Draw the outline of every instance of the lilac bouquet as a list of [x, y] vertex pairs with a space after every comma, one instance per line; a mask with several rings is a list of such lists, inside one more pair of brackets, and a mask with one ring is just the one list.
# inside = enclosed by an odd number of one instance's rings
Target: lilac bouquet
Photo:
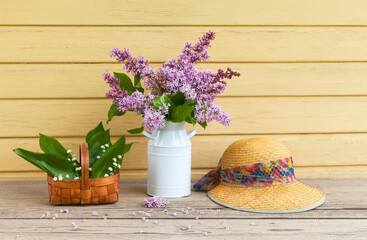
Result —
[[[109, 85], [111, 89], [105, 96], [113, 100], [113, 103], [108, 114], [108, 122], [115, 116], [120, 116], [124, 114], [128, 111], [133, 111], [143, 117], [143, 123], [142, 127], [130, 130], [129, 133], [141, 133], [145, 127], [151, 131], [165, 127], [165, 121], [178, 122], [185, 121], [194, 125], [197, 123], [205, 128], [209, 122], [216, 120], [227, 127], [231, 122], [230, 116], [214, 103], [216, 96], [224, 92], [226, 87], [225, 79], [230, 79], [234, 76], [240, 76], [240, 74], [228, 68], [224, 71], [220, 69], [215, 73], [210, 70], [198, 71], [196, 67], [197, 63], [209, 60], [209, 56], [206, 50], [210, 47], [210, 43], [215, 37], [215, 33], [208, 31], [194, 46], [191, 42], [186, 42], [183, 49], [176, 59], [171, 59], [167, 61], [157, 70], [149, 66], [149, 62], [142, 56], [132, 57], [128, 49], [120, 50], [116, 48], [110, 51], [110, 56], [123, 63], [126, 70], [134, 76], [134, 82], [126, 74], [114, 72], [113, 76], [107, 72], [103, 74], [103, 78]], [[145, 89], [150, 92], [145, 94], [141, 82], [141, 78], [144, 82]]]

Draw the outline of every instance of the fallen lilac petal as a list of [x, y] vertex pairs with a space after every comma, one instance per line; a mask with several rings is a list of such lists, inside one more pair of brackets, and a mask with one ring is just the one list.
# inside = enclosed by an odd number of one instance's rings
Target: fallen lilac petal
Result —
[[197, 223], [200, 225], [204, 225], [204, 223], [200, 221]]
[[199, 216], [196, 216], [195, 219], [198, 220], [199, 220]]
[[167, 211], [169, 210], [165, 209], [161, 212], [169, 212]]
[[203, 235], [207, 237], [208, 235], [208, 233], [207, 232], [203, 232]]
[[157, 225], [158, 223], [157, 219], [156, 221], [155, 219], [154, 224]]
[[93, 211], [92, 214], [94, 216], [98, 216], [98, 213], [95, 211]]
[[41, 219], [46, 217], [46, 214], [44, 214], [40, 217]]
[[227, 227], [226, 225], [225, 230], [228, 231], [229, 229], [228, 225]]
[[107, 220], [108, 216], [106, 215], [102, 217], [104, 218], [102, 219]]
[[142, 214], [146, 213], [143, 211], [139, 211], [138, 213], [142, 215]]
[[220, 213], [221, 211], [221, 209], [217, 209], [217, 213]]
[[253, 222], [252, 221], [250, 225], [253, 226], [259, 226]]
[[129, 215], [133, 216], [136, 216], [136, 213], [134, 212]]
[[146, 217], [142, 217], [142, 221], [143, 223], [146, 219]]
[[147, 212], [150, 213], [154, 212], [153, 211], [153, 209], [151, 209]]
[[148, 199], [144, 199], [144, 201], [143, 206], [147, 208], [158, 207], [165, 206], [169, 204], [169, 202], [168, 201], [163, 199], [163, 198], [157, 196], [153, 196], [155, 197], [152, 197]]
[[50, 212], [46, 212], [46, 216], [50, 216]]
[[175, 212], [168, 215], [172, 216], [177, 216], [177, 213]]
[[145, 213], [146, 217], [147, 217], [151, 218], [151, 214], [149, 213]]
[[204, 210], [200, 210], [199, 212], [200, 214], [204, 214], [205, 213]]
[[82, 219], [81, 222], [85, 223], [87, 221], [84, 217], [83, 221]]
[[188, 225], [184, 226], [180, 229], [185, 231], [192, 228], [192, 226], [191, 225]]
[[224, 226], [226, 226], [226, 222], [224, 220], [221, 224]]
[[59, 215], [60, 214], [54, 214], [54, 216], [56, 219]]
[[56, 220], [56, 217], [54, 217], [50, 220]]
[[142, 230], [141, 231], [140, 229], [140, 234], [142, 234], [146, 232]]
[[317, 220], [315, 219], [313, 219], [313, 221], [315, 224]]

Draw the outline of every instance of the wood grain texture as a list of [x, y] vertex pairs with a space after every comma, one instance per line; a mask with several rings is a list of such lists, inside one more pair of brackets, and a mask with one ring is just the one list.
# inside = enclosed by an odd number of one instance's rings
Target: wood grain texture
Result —
[[[85, 207], [69, 206], [69, 213], [60, 213], [60, 207], [55, 207], [48, 204], [47, 193], [47, 184], [43, 182], [12, 182], [0, 183], [0, 210], [2, 214], [0, 220], [0, 238], [5, 239], [63, 239], [67, 238], [90, 239], [104, 239], [108, 238], [129, 239], [203, 239], [203, 231], [208, 232], [208, 237], [215, 239], [243, 239], [243, 235], [248, 239], [265, 239], [271, 235], [272, 239], [294, 239], [296, 233], [297, 239], [359, 239], [363, 239], [367, 233], [366, 226], [367, 222], [366, 213], [367, 205], [365, 188], [367, 183], [366, 179], [362, 180], [326, 180], [317, 179], [313, 180], [301, 180], [305, 184], [315, 187], [326, 195], [327, 201], [321, 206], [314, 210], [295, 214], [259, 214], [237, 211], [219, 206], [206, 197], [205, 192], [194, 192], [188, 197], [171, 199], [167, 209], [169, 213], [177, 212], [177, 217], [164, 214], [161, 209], [153, 209], [149, 223], [142, 223], [140, 214], [131, 217], [131, 212], [146, 211], [141, 205], [143, 199], [147, 197], [145, 181], [120, 181], [120, 201], [112, 205], [84, 206]], [[53, 214], [58, 213], [59, 217], [52, 222], [48, 216], [45, 220], [39, 218], [46, 210]], [[192, 212], [183, 215], [180, 210], [189, 206], [197, 210], [202, 210], [203, 214]], [[75, 222], [80, 227], [78, 231], [73, 230], [71, 222]], [[191, 225], [192, 229], [186, 230], [182, 228], [186, 225]], [[229, 228], [228, 232], [223, 228], [223, 221]], [[97, 211], [100, 216], [92, 216], [92, 211]], [[104, 214], [108, 215], [107, 220], [103, 220]], [[153, 224], [154, 220], [158, 221], [157, 225]], [[195, 216], [199, 216], [199, 220], [195, 220]], [[26, 209], [20, 208], [26, 204]], [[80, 221], [86, 219], [85, 224]], [[214, 209], [213, 213], [209, 209]], [[202, 225], [197, 224], [201, 221]], [[140, 234], [141, 229], [144, 233]]]
[[114, 47], [129, 48], [134, 56], [143, 55], [152, 62], [161, 62], [174, 57], [181, 51], [184, 41], [196, 41], [209, 28], [216, 32], [216, 39], [213, 43], [213, 48], [209, 50], [212, 62], [249, 62], [320, 61], [367, 61], [367, 31], [363, 28], [356, 27], [350, 28], [336, 28], [254, 27], [129, 27], [25, 27], [0, 27], [0, 63], [30, 63], [45, 62], [49, 63], [68, 62], [76, 63], [115, 62], [115, 60], [110, 58], [108, 53]]
[[362, 0], [353, 1], [341, 0], [334, 1], [328, 0], [319, 1], [283, 0], [278, 1], [254, 0], [234, 0], [226, 2], [218, 0], [213, 1], [207, 0], [198, 2], [193, 0], [185, 1], [156, 0], [146, 1], [111, 0], [99, 1], [78, 1], [66, 0], [59, 2], [51, 2], [46, 0], [28, 1], [24, 0], [18, 1], [2, 0], [0, 11], [0, 23], [4, 25], [367, 25], [367, 18], [364, 10], [367, 6], [366, 2]]
[[[292, 239], [298, 232], [297, 239], [336, 239], [340, 236], [350, 236], [344, 239], [364, 239], [367, 233], [365, 227], [367, 220], [356, 219], [346, 220], [334, 219], [336, 220], [319, 220], [315, 222], [311, 219], [303, 220], [257, 220], [255, 224], [260, 227], [251, 227], [252, 219], [244, 220], [225, 220], [227, 225], [231, 226], [229, 231], [224, 230], [220, 220], [201, 220], [204, 226], [196, 225], [188, 231], [180, 229], [189, 224], [196, 224], [196, 220], [181, 220], [177, 221], [169, 219], [159, 220], [159, 225], [149, 224], [142, 225], [141, 219], [132, 220], [126, 219], [112, 220], [101, 222], [105, 220], [93, 221], [89, 221], [88, 224], [79, 224], [82, 230], [78, 231], [74, 231], [71, 224], [72, 220], [59, 220], [55, 221], [43, 220], [33, 220], [0, 220], [0, 224], [6, 224], [10, 228], [4, 228], [0, 236], [1, 237], [10, 239], [18, 235], [26, 236], [27, 239], [35, 239], [39, 240], [48, 239], [65, 239], [65, 237], [90, 240], [91, 239], [106, 239], [106, 237], [122, 239], [172, 239], [173, 236], [176, 239], [203, 239], [203, 232], [207, 232], [208, 237], [213, 237], [217, 239], [243, 239], [243, 236], [250, 235], [245, 239], [266, 239], [271, 233], [272, 239]], [[140, 234], [141, 229], [144, 233]]]
[[[367, 166], [355, 166], [318, 166], [296, 167], [295, 172], [297, 178], [306, 178], [311, 179], [315, 178], [334, 179], [357, 178], [365, 178], [367, 174]], [[46, 178], [46, 174], [38, 169], [34, 171], [20, 171], [0, 172], [0, 181], [41, 181]], [[147, 179], [147, 170], [141, 169], [129, 169], [131, 170], [121, 169], [120, 179], [124, 180], [128, 180]], [[215, 168], [201, 169], [192, 169], [191, 176], [192, 179], [199, 179], [211, 170]]]
[[[220, 158], [227, 147], [234, 141], [245, 138], [258, 137], [268, 137], [273, 138], [285, 144], [292, 153], [295, 167], [324, 166], [356, 166], [367, 165], [367, 160], [365, 156], [367, 143], [367, 134], [328, 134], [316, 135], [311, 134], [307, 135], [228, 135], [196, 136], [191, 139], [192, 143], [192, 168], [196, 169], [205, 168], [215, 168]], [[37, 138], [15, 139], [12, 138], [8, 139], [0, 139], [0, 154], [1, 158], [0, 165], [0, 172], [30, 171], [34, 171], [38, 169], [13, 153], [12, 149], [17, 148], [22, 148], [33, 151], [41, 152]], [[129, 153], [125, 155], [121, 169], [127, 170], [132, 169], [138, 170], [147, 168], [147, 143], [148, 139], [144, 137], [128, 137], [126, 142], [133, 142], [133, 145]], [[74, 153], [79, 153], [78, 144], [86, 140], [80, 137], [74, 137], [72, 138], [57, 138], [67, 149], [72, 149]], [[117, 141], [116, 136], [111, 141]]]
[[[233, 122], [230, 127], [225, 127], [214, 121], [204, 130], [199, 126], [195, 126], [199, 134], [236, 134], [317, 133], [326, 133], [365, 132], [367, 128], [367, 116], [366, 111], [367, 97], [311, 97], [291, 98], [287, 97], [271, 98], [252, 97], [246, 98], [220, 98], [215, 102], [230, 114]], [[52, 136], [83, 136], [101, 121], [105, 121], [111, 102], [106, 99], [61, 100], [0, 100], [1, 113], [0, 118], [0, 137], [35, 137], [39, 132]], [[120, 119], [114, 119], [110, 125], [112, 136], [119, 136], [125, 133], [129, 129], [136, 128], [142, 119], [134, 113], [130, 112]]]
[[[226, 92], [222, 96], [306, 96], [322, 95], [324, 96], [367, 95], [367, 63], [361, 63], [313, 63], [242, 64], [235, 63], [221, 64], [208, 64], [199, 64], [199, 70], [210, 69], [215, 70], [229, 66], [243, 75], [238, 78], [229, 79]], [[16, 64], [1, 64], [0, 69], [0, 98], [7, 99], [20, 98], [24, 99], [37, 98], [103, 98], [109, 89], [100, 75], [107, 70], [111, 72], [115, 71], [119, 72], [123, 71], [121, 64], [34, 64], [30, 65]], [[153, 67], [158, 68], [160, 64], [152, 64]]]

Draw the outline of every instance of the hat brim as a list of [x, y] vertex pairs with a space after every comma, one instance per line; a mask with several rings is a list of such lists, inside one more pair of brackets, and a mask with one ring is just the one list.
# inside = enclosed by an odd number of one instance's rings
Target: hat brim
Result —
[[291, 183], [274, 186], [264, 187], [254, 187], [228, 183], [221, 183], [208, 192], [208, 197], [213, 201], [226, 207], [238, 210], [259, 213], [293, 213], [307, 211], [315, 208], [323, 204], [326, 198], [317, 190], [313, 188], [296, 181]]

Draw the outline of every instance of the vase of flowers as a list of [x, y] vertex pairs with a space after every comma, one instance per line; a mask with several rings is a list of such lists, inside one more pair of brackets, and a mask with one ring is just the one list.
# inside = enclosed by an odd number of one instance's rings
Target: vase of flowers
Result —
[[225, 71], [219, 69], [216, 73], [210, 70], [198, 71], [196, 64], [210, 60], [206, 50], [210, 47], [210, 43], [216, 36], [212, 31], [207, 31], [197, 44], [186, 42], [183, 49], [176, 59], [171, 59], [162, 64], [158, 70], [149, 66], [149, 62], [142, 56], [133, 57], [127, 49], [121, 50], [114, 48], [109, 55], [124, 65], [124, 69], [135, 77], [133, 81], [124, 73], [114, 72], [112, 76], [108, 71], [102, 76], [112, 89], [105, 95], [113, 101], [108, 114], [108, 122], [114, 117], [123, 115], [128, 111], [134, 111], [143, 118], [142, 126], [128, 131], [133, 134], [142, 133], [145, 128], [151, 132], [144, 131], [144, 135], [150, 138], [148, 145], [148, 194], [164, 197], [177, 197], [190, 195], [191, 161], [191, 143], [189, 139], [194, 135], [196, 131], [185, 132], [186, 123], [193, 125], [198, 124], [205, 129], [208, 123], [215, 120], [226, 126], [230, 126], [231, 120], [229, 115], [214, 103], [217, 96], [225, 91], [226, 85], [226, 79], [241, 75], [229, 68]]
[[181, 197], [190, 195], [191, 183], [191, 143], [190, 138], [195, 135], [196, 131], [192, 130], [186, 133], [186, 122], [182, 122], [176, 123], [167, 121], [162, 129], [157, 129], [152, 133], [145, 131], [142, 133], [149, 138], [148, 147], [148, 176], [147, 193], [152, 196], [173, 197]]

